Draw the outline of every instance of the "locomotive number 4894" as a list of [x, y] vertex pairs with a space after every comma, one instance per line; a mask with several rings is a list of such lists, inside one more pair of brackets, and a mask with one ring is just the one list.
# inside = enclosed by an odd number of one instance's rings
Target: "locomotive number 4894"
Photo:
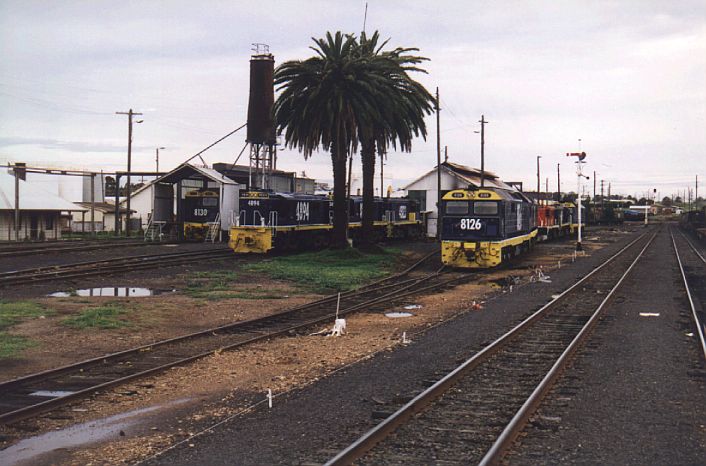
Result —
[[482, 224], [480, 219], [473, 218], [469, 219], [463, 218], [465, 219], [461, 219], [460, 226], [461, 230], [479, 230], [482, 228]]

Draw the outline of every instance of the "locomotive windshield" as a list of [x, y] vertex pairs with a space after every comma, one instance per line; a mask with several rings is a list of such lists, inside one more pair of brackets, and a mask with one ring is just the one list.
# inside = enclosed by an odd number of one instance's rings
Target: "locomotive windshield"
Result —
[[469, 210], [469, 203], [465, 201], [447, 201], [445, 208], [445, 213], [452, 215], [463, 215], [468, 214]]
[[493, 201], [482, 201], [480, 202], [475, 202], [473, 208], [473, 213], [477, 215], [498, 215], [498, 203]]

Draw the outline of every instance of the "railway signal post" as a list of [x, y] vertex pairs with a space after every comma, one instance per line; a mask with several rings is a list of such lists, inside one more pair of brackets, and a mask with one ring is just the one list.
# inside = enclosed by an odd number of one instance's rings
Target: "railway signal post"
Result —
[[577, 199], [578, 201], [577, 206], [578, 228], [577, 238], [576, 251], [582, 251], [582, 218], [581, 181], [582, 177], [588, 178], [587, 176], [583, 175], [582, 170], [586, 153], [584, 152], [576, 152], [574, 153], [568, 153], [565, 155], [570, 156], [577, 157], [576, 165], [577, 163]]

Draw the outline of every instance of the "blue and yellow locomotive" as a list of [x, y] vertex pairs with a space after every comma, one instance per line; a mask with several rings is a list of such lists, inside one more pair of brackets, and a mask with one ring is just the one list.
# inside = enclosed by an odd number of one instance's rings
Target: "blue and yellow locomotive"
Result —
[[441, 208], [441, 229], [440, 234], [442, 254], [442, 261], [445, 265], [464, 268], [487, 268], [499, 265], [504, 261], [531, 248], [537, 235], [536, 205], [521, 193], [515, 190], [493, 187], [452, 190], [443, 196]]
[[[288, 193], [253, 191], [241, 192], [238, 222], [231, 228], [229, 246], [237, 253], [266, 253], [273, 250], [284, 251], [324, 248], [329, 244], [333, 227], [333, 202], [331, 196]], [[417, 200], [404, 198], [375, 198], [375, 218], [373, 226], [374, 241], [390, 238], [420, 238], [423, 234], [423, 225]], [[354, 241], [358, 238], [361, 225], [362, 197], [353, 197], [348, 200], [349, 224], [349, 237]]]

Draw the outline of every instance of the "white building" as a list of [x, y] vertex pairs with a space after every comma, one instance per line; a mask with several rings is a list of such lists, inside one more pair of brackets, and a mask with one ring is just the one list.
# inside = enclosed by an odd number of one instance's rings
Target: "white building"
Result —
[[85, 211], [86, 209], [70, 202], [52, 193], [33, 183], [22, 179], [18, 179], [19, 209], [19, 223], [15, 224], [15, 200], [16, 196], [15, 183], [15, 176], [4, 171], [0, 171], [0, 241], [25, 240], [60, 239], [62, 231], [61, 219], [63, 214], [69, 215], [75, 211]]
[[[427, 236], [432, 237], [436, 236], [438, 215], [437, 206], [438, 192], [437, 167], [413, 181], [403, 188], [409, 197], [420, 200], [421, 211], [428, 212]], [[441, 196], [447, 192], [456, 189], [466, 189], [471, 185], [480, 187], [481, 173], [479, 169], [464, 166], [446, 161], [441, 164]], [[516, 189], [501, 181], [498, 176], [485, 170], [484, 177], [484, 186], [512, 190]]]

